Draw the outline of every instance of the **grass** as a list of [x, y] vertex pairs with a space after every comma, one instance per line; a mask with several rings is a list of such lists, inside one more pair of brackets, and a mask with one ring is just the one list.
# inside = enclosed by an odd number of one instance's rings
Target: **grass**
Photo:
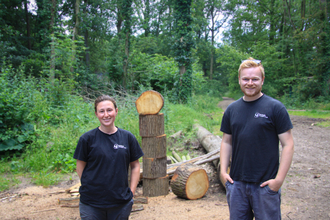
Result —
[[12, 175], [0, 176], [0, 192], [8, 189], [19, 184], [20, 182], [20, 181], [17, 177], [17, 173], [16, 175]]
[[317, 125], [323, 127], [330, 127], [330, 111], [324, 110], [290, 110], [288, 111], [290, 115], [301, 116], [303, 116], [311, 118], [316, 118], [325, 119], [325, 121], [318, 122]]

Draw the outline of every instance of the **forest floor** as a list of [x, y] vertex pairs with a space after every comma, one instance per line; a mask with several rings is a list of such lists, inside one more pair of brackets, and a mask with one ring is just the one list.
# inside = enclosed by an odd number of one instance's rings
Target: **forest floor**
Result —
[[[295, 145], [295, 151], [291, 168], [282, 187], [282, 219], [287, 220], [322, 219], [330, 219], [330, 147], [330, 128], [319, 127], [317, 123], [325, 119], [315, 119], [298, 116], [290, 116], [294, 126], [293, 133]], [[70, 194], [64, 193], [55, 193], [69, 188], [79, 182], [78, 176], [74, 173], [72, 180], [64, 181], [57, 185], [47, 188], [36, 186], [31, 184], [28, 179], [22, 178], [22, 182], [19, 186], [0, 193], [0, 213], [1, 219], [18, 219], [22, 220], [33, 219], [79, 219], [79, 208], [72, 208], [60, 207], [57, 199], [70, 197]], [[130, 219], [139, 220], [149, 220], [153, 219], [157, 220], [206, 219], [229, 219], [229, 213], [225, 193], [219, 182], [216, 169], [212, 163], [202, 165], [209, 176], [210, 186], [205, 196], [200, 199], [194, 200], [187, 200], [179, 198], [170, 191], [168, 195], [148, 198], [148, 204], [144, 204], [144, 210], [131, 213]], [[225, 108], [231, 100], [225, 100], [219, 104], [219, 107]], [[142, 187], [138, 186], [137, 195], [142, 195]], [[203, 151], [202, 147], [196, 150]]]

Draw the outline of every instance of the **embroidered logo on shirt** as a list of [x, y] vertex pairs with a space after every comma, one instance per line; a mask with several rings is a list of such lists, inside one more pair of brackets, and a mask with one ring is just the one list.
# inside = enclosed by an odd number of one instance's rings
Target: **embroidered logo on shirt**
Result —
[[264, 114], [263, 114], [256, 112], [254, 116], [254, 118], [260, 118], [258, 117], [263, 118], [268, 118], [268, 116], [267, 116]]
[[116, 144], [114, 145], [114, 149], [120, 149], [118, 148], [125, 149], [126, 149], [126, 147], [122, 145]]

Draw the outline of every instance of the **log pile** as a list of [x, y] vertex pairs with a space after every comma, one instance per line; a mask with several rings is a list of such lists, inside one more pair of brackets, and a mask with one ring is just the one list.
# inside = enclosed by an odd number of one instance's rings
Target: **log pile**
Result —
[[135, 102], [137, 110], [139, 114], [139, 133], [142, 138], [142, 149], [144, 153], [143, 162], [143, 195], [151, 197], [155, 196], [166, 195], [169, 193], [169, 178], [166, 172], [167, 161], [166, 150], [166, 136], [164, 133], [164, 114], [159, 113], [164, 104], [164, 100], [161, 94], [153, 90], [149, 90], [141, 94], [141, 95]]

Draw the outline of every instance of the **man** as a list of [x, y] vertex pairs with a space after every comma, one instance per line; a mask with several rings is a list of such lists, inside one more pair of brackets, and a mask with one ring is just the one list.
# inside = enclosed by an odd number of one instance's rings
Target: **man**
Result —
[[[238, 72], [239, 84], [243, 93], [243, 97], [229, 105], [224, 114], [221, 125], [221, 130], [223, 134], [220, 153], [221, 179], [226, 182], [226, 193], [230, 214], [230, 219], [261, 219], [281, 219], [280, 202], [281, 204], [281, 194], [280, 190], [291, 164], [294, 150], [294, 146], [293, 137], [291, 132], [292, 124], [285, 106], [281, 102], [266, 95], [261, 92], [265, 77], [265, 72], [260, 60], [256, 60], [250, 58], [241, 63]], [[279, 140], [282, 146], [282, 151], [280, 161], [279, 158]], [[230, 162], [231, 163], [230, 174], [226, 174]]]

